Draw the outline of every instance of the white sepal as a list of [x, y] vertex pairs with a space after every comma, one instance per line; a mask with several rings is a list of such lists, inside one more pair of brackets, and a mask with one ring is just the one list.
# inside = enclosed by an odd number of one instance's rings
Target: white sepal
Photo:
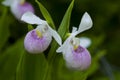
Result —
[[76, 32], [77, 30], [77, 28], [73, 26], [72, 29], [72, 33]]
[[91, 40], [89, 38], [85, 37], [80, 37], [80, 45], [85, 48], [88, 48], [91, 44]]
[[78, 33], [77, 34], [81, 33], [82, 32], [91, 28], [93, 24], [93, 23], [91, 18], [87, 12], [85, 12], [82, 18], [78, 29]]
[[62, 46], [62, 42], [61, 38], [58, 33], [54, 30], [48, 25], [48, 26], [50, 33], [60, 46], [61, 44]]
[[21, 19], [23, 21], [30, 24], [37, 24], [38, 25], [44, 23], [42, 22], [46, 22], [45, 21], [41, 19], [33, 13], [31, 12], [28, 12], [24, 13]]
[[6, 6], [11, 6], [13, 4], [15, 0], [5, 0], [1, 3]]

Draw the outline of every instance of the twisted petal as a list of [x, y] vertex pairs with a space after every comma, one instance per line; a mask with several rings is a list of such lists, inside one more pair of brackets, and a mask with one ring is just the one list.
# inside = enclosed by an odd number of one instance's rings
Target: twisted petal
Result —
[[71, 33], [71, 34], [64, 42], [56, 51], [56, 52], [61, 53], [59, 52], [63, 52], [63, 54], [69, 51], [68, 49], [71, 47], [70, 43], [71, 39], [75, 37], [75, 35], [74, 31], [78, 30], [76, 29], [78, 28], [73, 27], [73, 33]]
[[81, 37], [80, 40], [80, 45], [85, 48], [88, 48], [91, 44], [91, 40], [89, 38], [85, 37]]
[[48, 26], [50, 33], [60, 46], [62, 43], [61, 37], [60, 37], [58, 33], [49, 26]]
[[61, 52], [66, 53], [66, 51], [70, 44], [71, 37], [70, 37], [68, 38], [67, 38], [65, 42], [55, 51], [59, 53]]
[[77, 30], [77, 28], [76, 27], [72, 27], [72, 33], [76, 32]]
[[77, 34], [81, 33], [82, 32], [91, 28], [93, 24], [92, 20], [88, 13], [86, 12], [85, 12], [81, 20], [81, 22], [79, 26]]
[[46, 22], [38, 17], [39, 16], [33, 15], [35, 14], [31, 12], [27, 12], [25, 13], [24, 13], [21, 19], [23, 21], [30, 24], [37, 24], [38, 25], [44, 23], [42, 22]]

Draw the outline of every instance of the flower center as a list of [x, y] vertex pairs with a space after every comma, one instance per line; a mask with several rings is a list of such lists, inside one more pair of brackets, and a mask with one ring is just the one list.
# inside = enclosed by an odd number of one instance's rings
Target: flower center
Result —
[[21, 0], [20, 3], [22, 6], [25, 2], [25, 0]]
[[79, 46], [78, 45], [74, 45], [73, 47], [75, 51]]
[[37, 33], [38, 38], [42, 38], [42, 33], [38, 30], [36, 30], [36, 35]]
[[79, 38], [73, 38], [71, 41], [71, 43], [73, 47], [74, 50], [76, 50], [79, 46], [80, 43]]

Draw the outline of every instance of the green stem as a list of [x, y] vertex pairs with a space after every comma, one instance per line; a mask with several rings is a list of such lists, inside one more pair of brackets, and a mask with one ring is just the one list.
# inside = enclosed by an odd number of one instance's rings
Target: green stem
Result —
[[20, 80], [21, 79], [19, 73], [20, 75], [20, 72], [21, 64], [25, 55], [23, 51], [23, 53], [21, 55], [19, 62], [16, 69], [16, 80]]
[[52, 47], [49, 52], [48, 55], [47, 60], [48, 58], [48, 65], [46, 69], [45, 75], [43, 80], [47, 80], [51, 78], [50, 75], [52, 74], [50, 74], [53, 67], [53, 65], [52, 65], [54, 61], [56, 54], [55, 55], [57, 47], [58, 46], [56, 42], [54, 41], [53, 40]]

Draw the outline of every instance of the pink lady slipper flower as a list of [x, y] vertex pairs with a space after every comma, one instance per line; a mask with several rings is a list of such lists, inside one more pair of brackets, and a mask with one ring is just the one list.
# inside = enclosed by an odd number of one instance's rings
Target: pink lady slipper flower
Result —
[[90, 41], [87, 37], [86, 39], [84, 38], [83, 38], [79, 39], [81, 38], [76, 38], [75, 36], [80, 33], [91, 28], [93, 23], [92, 22], [91, 18], [87, 12], [83, 15], [83, 16], [80, 24], [78, 29], [75, 27], [73, 27], [72, 33], [70, 35], [66, 40], [57, 50], [57, 52], [62, 52], [63, 54], [63, 56], [66, 62], [67, 67], [71, 69], [80, 70], [84, 70], [88, 68], [90, 66], [91, 62], [91, 57], [89, 51], [85, 48], [88, 47], [90, 45]]
[[46, 21], [41, 19], [35, 15], [31, 12], [27, 12], [24, 14], [23, 15], [21, 19], [23, 21], [30, 24], [35, 24], [37, 25], [36, 29], [34, 29], [27, 33], [27, 34], [24, 40], [24, 45], [26, 50], [31, 53], [40, 53], [46, 50], [50, 44], [52, 39], [52, 37], [56, 40], [59, 45], [63, 44], [62, 43], [61, 39], [57, 32], [50, 27]]
[[20, 20], [22, 16], [25, 12], [29, 11], [34, 13], [34, 10], [31, 4], [27, 2], [24, 1], [26, 0], [4, 0], [2, 3], [3, 5], [8, 6], [10, 7], [11, 11], [15, 17], [19, 20]]

